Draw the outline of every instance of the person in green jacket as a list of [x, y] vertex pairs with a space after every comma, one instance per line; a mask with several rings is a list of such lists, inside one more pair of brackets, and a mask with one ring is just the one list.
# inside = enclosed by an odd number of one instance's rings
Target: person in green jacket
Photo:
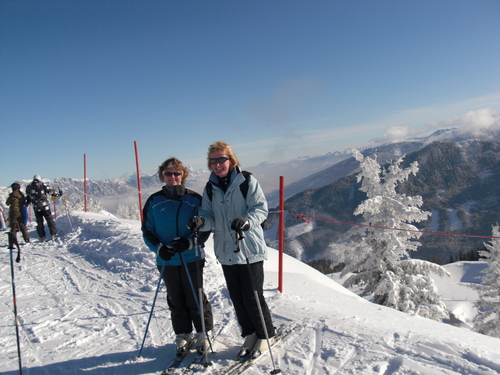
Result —
[[24, 223], [24, 215], [22, 211], [22, 207], [26, 205], [26, 200], [24, 194], [20, 191], [21, 187], [19, 183], [16, 182], [11, 185], [12, 191], [9, 196], [6, 203], [9, 207], [9, 221], [11, 229], [11, 233], [15, 236], [17, 231], [20, 230], [26, 243], [30, 243], [30, 237], [27, 229]]

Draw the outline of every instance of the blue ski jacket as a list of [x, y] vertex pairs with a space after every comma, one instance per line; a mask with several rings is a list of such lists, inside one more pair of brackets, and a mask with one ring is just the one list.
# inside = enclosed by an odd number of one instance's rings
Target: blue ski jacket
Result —
[[268, 212], [267, 201], [258, 181], [251, 174], [248, 183], [248, 191], [245, 199], [239, 185], [247, 180], [237, 166], [230, 174], [231, 182], [225, 193], [219, 185], [217, 176], [212, 172], [209, 179], [212, 190], [212, 200], [204, 190], [202, 206], [199, 211], [199, 215], [205, 219], [205, 223], [201, 230], [213, 230], [214, 236], [214, 252], [219, 262], [224, 265], [246, 264], [245, 254], [240, 243], [240, 251], [237, 251], [236, 242], [236, 232], [230, 228], [233, 219], [240, 217], [248, 220], [250, 224], [250, 230], [243, 232], [245, 244], [248, 251], [248, 257], [250, 264], [267, 259], [267, 249], [261, 224], [267, 218]]
[[[161, 243], [168, 246], [175, 237], [183, 237], [193, 239], [193, 232], [187, 228], [188, 219], [198, 214], [198, 210], [201, 204], [201, 196], [192, 190], [186, 189], [184, 185], [177, 185], [172, 187], [165, 186], [159, 191], [151, 195], [146, 202], [143, 209], [143, 218], [142, 225], [143, 239], [150, 250], [157, 254], [157, 246]], [[157, 265], [177, 266], [182, 264], [180, 256], [177, 252], [168, 262], [156, 255], [156, 261]], [[200, 250], [198, 254], [198, 260], [205, 259], [203, 244], [210, 234], [210, 231], [200, 233], [199, 240], [200, 246]], [[194, 246], [182, 253], [184, 261], [188, 263], [196, 261], [196, 250]]]

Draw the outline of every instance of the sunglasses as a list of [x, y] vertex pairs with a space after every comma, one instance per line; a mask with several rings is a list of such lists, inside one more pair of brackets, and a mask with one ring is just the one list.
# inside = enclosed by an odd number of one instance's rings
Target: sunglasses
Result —
[[210, 161], [211, 164], [222, 163], [223, 163], [230, 159], [226, 157], [221, 157], [217, 158], [211, 158]]
[[171, 177], [172, 176], [177, 176], [175, 177], [181, 176], [182, 173], [180, 172], [172, 172], [164, 171], [163, 174], [165, 176]]

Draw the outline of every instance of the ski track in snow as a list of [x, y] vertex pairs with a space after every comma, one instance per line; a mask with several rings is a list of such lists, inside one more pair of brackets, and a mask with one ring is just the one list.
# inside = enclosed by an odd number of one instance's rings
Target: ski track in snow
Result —
[[[57, 374], [121, 375], [159, 374], [173, 356], [174, 348], [172, 331], [163, 285], [159, 293], [141, 359], [136, 360], [145, 330], [159, 276], [154, 266], [154, 258], [143, 243], [138, 223], [95, 214], [91, 215], [81, 213], [73, 217], [76, 228], [71, 232], [60, 219], [57, 225], [67, 234], [62, 236], [62, 241], [39, 243], [35, 238], [31, 244], [22, 246], [22, 262], [15, 265], [15, 278], [24, 370], [24, 375]], [[285, 269], [290, 270], [285, 283], [285, 294], [276, 290], [275, 254], [270, 254], [270, 260], [266, 262], [265, 294], [276, 326], [296, 322], [297, 326], [290, 336], [273, 350], [274, 365], [289, 375], [378, 374], [500, 374], [500, 341], [459, 328], [402, 313], [369, 303], [344, 289], [322, 275], [310, 277], [317, 274], [295, 259], [285, 258]], [[213, 346], [217, 352], [207, 373], [213, 373], [234, 358], [242, 340], [220, 267], [210, 250], [211, 242], [207, 246], [208, 262], [205, 268], [205, 290], [213, 306], [215, 330], [222, 330]], [[1, 251], [0, 316], [0, 375], [18, 374], [17, 350], [13, 315], [9, 256], [6, 235], [0, 238]], [[247, 375], [269, 373], [274, 367], [268, 356], [246, 371]], [[316, 277], [326, 283], [315, 281]]]

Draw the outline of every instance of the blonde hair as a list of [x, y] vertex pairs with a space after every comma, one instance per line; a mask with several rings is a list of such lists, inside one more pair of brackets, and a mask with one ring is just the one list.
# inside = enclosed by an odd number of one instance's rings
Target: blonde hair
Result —
[[164, 183], [164, 177], [163, 172], [169, 167], [173, 167], [177, 169], [182, 173], [182, 177], [181, 184], [184, 184], [189, 174], [189, 173], [188, 169], [184, 166], [182, 162], [176, 158], [172, 157], [163, 162], [158, 168], [158, 176], [160, 181]]
[[210, 161], [212, 153], [219, 152], [223, 153], [227, 156], [230, 161], [230, 165], [229, 169], [230, 173], [236, 166], [240, 166], [240, 164], [230, 145], [222, 141], [216, 141], [208, 147], [208, 152], [207, 161], [208, 169], [210, 170], [212, 169], [212, 165]]

